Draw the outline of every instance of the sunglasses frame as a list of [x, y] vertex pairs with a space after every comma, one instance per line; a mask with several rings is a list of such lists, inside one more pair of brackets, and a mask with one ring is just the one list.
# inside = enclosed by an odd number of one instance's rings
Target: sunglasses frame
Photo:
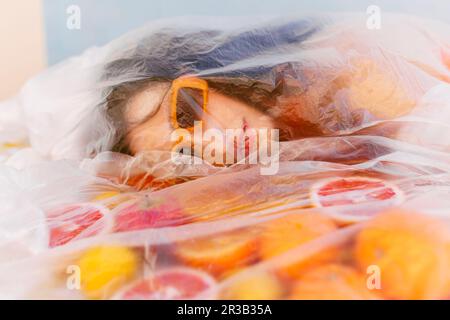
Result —
[[[209, 88], [208, 84], [206, 80], [195, 77], [181, 77], [173, 81], [171, 88], [171, 111], [170, 115], [172, 126], [175, 130], [176, 129], [180, 128], [177, 117], [177, 102], [179, 90], [185, 88], [193, 89], [197, 89], [202, 91], [203, 101], [202, 109], [205, 113], [207, 109], [208, 99], [208, 94]], [[193, 126], [189, 128], [183, 128], [189, 130], [193, 130]]]

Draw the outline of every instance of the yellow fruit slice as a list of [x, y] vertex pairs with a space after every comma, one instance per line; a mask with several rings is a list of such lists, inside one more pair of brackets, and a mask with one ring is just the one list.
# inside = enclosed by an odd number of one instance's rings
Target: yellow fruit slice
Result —
[[280, 299], [283, 297], [284, 289], [282, 285], [275, 275], [268, 272], [258, 271], [255, 273], [249, 274], [242, 278], [237, 279], [223, 290], [222, 297], [223, 299], [238, 300], [271, 300]]
[[83, 254], [78, 263], [81, 271], [81, 285], [83, 293], [90, 299], [100, 299], [109, 297], [119, 288], [129, 281], [133, 279], [138, 267], [138, 258], [135, 252], [128, 248], [120, 246], [103, 246], [90, 249]]
[[96, 196], [93, 200], [96, 201], [100, 201], [112, 198], [120, 194], [120, 192], [114, 191], [107, 191], [109, 192], [104, 192]]
[[388, 72], [387, 70], [370, 59], [355, 58], [351, 60], [352, 71], [346, 84], [346, 89], [349, 105], [352, 110], [365, 110], [379, 119], [392, 119], [409, 113], [415, 106], [415, 98], [412, 90], [404, 85], [396, 78], [397, 74]]

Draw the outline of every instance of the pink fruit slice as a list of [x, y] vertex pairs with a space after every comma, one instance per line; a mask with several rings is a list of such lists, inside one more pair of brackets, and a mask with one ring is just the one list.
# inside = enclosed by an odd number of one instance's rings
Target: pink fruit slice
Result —
[[[216, 286], [216, 281], [207, 273], [190, 268], [177, 267], [160, 271], [153, 276], [136, 282], [117, 295], [115, 299], [128, 300], [173, 300], [202, 298], [202, 294], [209, 292], [212, 296]], [[213, 298], [211, 296], [203, 298]]]
[[323, 208], [332, 207], [346, 220], [354, 221], [367, 218], [388, 207], [401, 203], [403, 199], [403, 192], [394, 184], [384, 180], [380, 179], [364, 177], [340, 177], [317, 182], [312, 188], [311, 196], [314, 206]]
[[122, 232], [147, 229], [152, 228], [159, 228], [179, 225], [185, 223], [186, 218], [182, 211], [178, 206], [170, 204], [166, 204], [154, 206], [147, 206], [138, 204], [134, 204], [126, 207], [118, 212], [115, 217], [114, 230], [116, 232]]
[[60, 210], [53, 211], [48, 214], [48, 221], [50, 238], [49, 239], [49, 245], [51, 248], [64, 245], [73, 240], [76, 239], [86, 238], [110, 231], [111, 227], [111, 222], [108, 209], [102, 206], [87, 203], [70, 206]]

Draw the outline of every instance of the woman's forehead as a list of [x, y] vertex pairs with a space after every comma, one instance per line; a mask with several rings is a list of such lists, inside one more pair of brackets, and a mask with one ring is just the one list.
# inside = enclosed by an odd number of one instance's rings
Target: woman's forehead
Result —
[[148, 117], [156, 112], [162, 103], [167, 93], [170, 88], [170, 82], [159, 82], [149, 81], [149, 83], [142, 89], [129, 98], [125, 106], [124, 115], [126, 123], [131, 124], [137, 124], [142, 122]]

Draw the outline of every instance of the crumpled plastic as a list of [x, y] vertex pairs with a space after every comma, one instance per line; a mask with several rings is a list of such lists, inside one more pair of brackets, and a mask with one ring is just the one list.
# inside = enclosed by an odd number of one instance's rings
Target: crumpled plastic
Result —
[[[450, 161], [450, 27], [442, 23], [397, 15], [383, 15], [381, 30], [366, 29], [365, 18], [355, 14], [281, 18], [261, 18], [251, 21], [235, 18], [185, 18], [151, 23], [102, 47], [92, 48], [49, 69], [29, 81], [15, 98], [0, 105], [0, 298], [53, 299], [447, 299], [450, 295], [450, 228], [449, 224]], [[157, 136], [161, 144], [140, 150], [122, 146], [131, 126], [122, 124], [137, 92], [144, 93], [145, 104], [133, 103], [139, 107], [131, 116], [145, 117], [170, 104], [163, 101], [176, 80], [188, 77], [206, 80], [210, 89], [255, 107], [281, 129], [276, 173], [263, 176], [260, 165], [241, 161], [230, 164], [175, 162], [166, 147], [171, 136]], [[222, 130], [228, 129], [219, 116], [205, 109], [204, 116]]]

